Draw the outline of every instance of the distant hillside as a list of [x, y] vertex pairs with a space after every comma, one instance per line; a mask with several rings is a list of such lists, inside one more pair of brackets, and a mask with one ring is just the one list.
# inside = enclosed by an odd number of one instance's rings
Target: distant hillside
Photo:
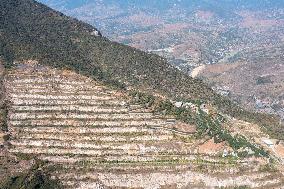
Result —
[[270, 47], [259, 47], [255, 49], [249, 49], [241, 52], [230, 58], [230, 63], [207, 65], [199, 75], [201, 77], [217, 89], [217, 91], [225, 93], [240, 104], [246, 104], [246, 107], [252, 110], [262, 112], [266, 112], [279, 115], [284, 119], [284, 105], [283, 101], [284, 97], [283, 93], [284, 89], [283, 74], [284, 69], [283, 60], [284, 48], [283, 44], [278, 46]]
[[98, 79], [106, 83], [124, 88], [133, 88], [154, 93], [158, 93], [171, 98], [182, 99], [202, 100], [215, 105], [223, 112], [242, 119], [253, 120], [274, 131], [279, 128], [277, 120], [270, 116], [262, 115], [246, 112], [224, 97], [222, 97], [214, 92], [201, 81], [190, 77], [170, 65], [162, 58], [156, 55], [151, 54], [120, 44], [111, 41], [104, 37], [94, 35], [95, 28], [89, 25], [72, 18], [66, 16], [32, 0], [3, 0], [0, 6], [0, 22], [1, 46], [2, 52], [8, 63], [14, 60], [34, 58], [39, 60], [47, 65], [63, 68], [69, 68], [92, 78]]

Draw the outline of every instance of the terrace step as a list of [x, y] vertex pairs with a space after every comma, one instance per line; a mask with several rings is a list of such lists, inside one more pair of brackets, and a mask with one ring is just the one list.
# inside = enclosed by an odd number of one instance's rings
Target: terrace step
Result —
[[52, 99], [46, 100], [28, 99], [11, 98], [11, 103], [14, 105], [27, 105], [34, 106], [38, 105], [39, 106], [43, 105], [54, 106], [71, 105], [90, 106], [99, 106], [106, 107], [104, 106], [114, 107], [112, 106], [118, 107], [116, 106], [122, 107], [126, 102], [119, 100], [106, 100], [108, 101], [102, 100], [85, 100], [79, 99], [73, 100], [75, 99], [64, 100], [60, 100], [56, 99], [50, 100]]
[[[91, 82], [87, 80], [87, 81], [80, 80], [82, 81], [66, 79], [59, 78], [41, 77], [27, 78], [29, 77], [15, 78], [17, 77], [12, 78], [10, 77], [12, 80], [7, 81], [8, 84], [16, 84], [14, 85], [20, 84], [24, 85], [29, 84], [39, 85], [44, 84], [62, 84], [69, 85], [82, 86], [90, 84], [95, 84]], [[9, 75], [8, 76], [9, 78]]]
[[50, 112], [50, 111], [54, 112], [63, 111], [74, 112], [78, 112], [97, 113], [126, 113], [130, 110], [126, 107], [120, 107], [114, 108], [110, 107], [90, 106], [86, 106], [64, 105], [62, 106], [11, 106], [12, 111], [16, 113], [21, 112], [35, 112], [39, 113], [44, 112]]
[[[239, 169], [240, 166], [225, 165], [221, 169], [219, 164], [209, 164], [205, 165], [206, 170], [200, 171], [200, 164], [195, 163], [195, 161], [190, 159], [192, 157], [198, 158], [202, 158], [202, 157], [192, 155], [188, 155], [188, 161], [182, 161], [182, 156], [180, 161], [172, 162], [158, 162], [158, 161], [150, 163], [151, 162], [125, 162], [120, 164], [116, 161], [111, 161], [107, 163], [99, 163], [94, 166], [90, 166], [87, 161], [84, 163], [79, 163], [73, 162], [72, 164], [72, 159], [66, 163], [60, 163], [63, 159], [60, 160], [60, 156], [39, 156], [42, 158], [58, 158], [58, 163], [51, 164], [49, 169], [54, 170], [53, 172], [58, 175], [68, 173], [75, 173], [80, 176], [83, 173], [107, 173], [112, 172], [125, 173], [159, 173], [157, 172], [172, 173], [181, 172], [190, 170], [193, 172], [202, 173], [208, 172], [212, 177], [219, 178], [223, 178], [227, 176], [229, 171], [231, 178], [243, 176], [251, 177], [251, 175], [256, 175], [252, 178], [262, 178], [268, 176], [266, 175], [272, 173], [261, 173], [253, 169], [255, 168], [247, 166], [245, 170], [243, 168]], [[70, 158], [78, 157], [74, 156]]]
[[[10, 129], [14, 132], [35, 133], [43, 134], [42, 133], [63, 134], [101, 134], [105, 133], [109, 135], [108, 133], [112, 134], [116, 134], [120, 133], [120, 134], [132, 132], [143, 132], [147, 133], [154, 134], [157, 130], [149, 128], [144, 126], [139, 127], [135, 126], [123, 127], [106, 127], [102, 126], [92, 127], [63, 127], [51, 126], [45, 127], [35, 126], [27, 127], [24, 126], [20, 127], [15, 127]], [[167, 134], [171, 134], [170, 132], [161, 130], [157, 132]]]
[[138, 107], [134, 108], [130, 106], [113, 106], [109, 104], [109, 106], [89, 105], [74, 105], [70, 104], [72, 105], [29, 105], [31, 106], [23, 105], [12, 105], [11, 108], [12, 112], [33, 112], [35, 111], [40, 113], [41, 111], [45, 112], [52, 111], [56, 112], [57, 111], [63, 111], [74, 112], [74, 111], [79, 113], [82, 112], [106, 113], [129, 113], [127, 112], [134, 113], [151, 113], [150, 110], [144, 109], [142, 107]]
[[20, 120], [41, 119], [85, 119], [102, 120], [109, 121], [116, 120], [114, 121], [121, 120], [133, 120], [133, 121], [137, 120], [152, 119], [156, 118], [153, 114], [149, 113], [120, 113], [110, 114], [106, 113], [104, 114], [88, 113], [90, 114], [84, 113], [85, 114], [69, 113], [67, 112], [63, 114], [57, 113], [59, 112], [43, 113], [29, 112], [27, 113], [10, 113], [8, 117], [11, 120]]
[[[191, 156], [177, 156], [173, 157], [161, 156], [153, 157], [155, 156], [126, 156], [128, 155], [120, 156], [115, 156], [108, 155], [110, 156], [92, 157], [84, 157], [82, 158], [74, 156], [74, 157], [49, 156], [45, 156], [41, 155], [39, 158], [45, 161], [50, 161], [56, 163], [60, 165], [64, 165], [68, 164], [73, 166], [73, 168], [77, 167], [81, 167], [81, 171], [88, 171], [85, 168], [89, 167], [98, 172], [104, 172], [108, 171], [114, 167], [120, 168], [120, 170], [134, 166], [141, 168], [146, 165], [154, 165], [162, 167], [165, 166], [174, 166], [172, 167], [183, 165], [189, 165], [195, 157]], [[71, 168], [66, 168], [70, 172]], [[75, 172], [78, 173], [78, 171]]]
[[[36, 144], [33, 145], [35, 146], [28, 146], [19, 143], [13, 142], [14, 145], [8, 150], [11, 152], [16, 153], [39, 154], [50, 154], [57, 155], [72, 154], [76, 155], [78, 154], [85, 155], [100, 156], [109, 154], [116, 155], [130, 154], [135, 155], [143, 154], [145, 153], [154, 154], [158, 152], [161, 153], [170, 153], [175, 154], [182, 153], [182, 154], [191, 152], [190, 149], [180, 148], [182, 149], [172, 147], [171, 149], [167, 149], [165, 145], [159, 148], [156, 146], [150, 146], [144, 147], [142, 144], [141, 148], [137, 145], [129, 144], [119, 145], [112, 147], [108, 145], [103, 146], [105, 147], [100, 147], [90, 146], [94, 148], [83, 148], [85, 147], [83, 146], [79, 146], [75, 144], [74, 146], [79, 147], [77, 148], [70, 148], [70, 146], [66, 146], [54, 147], [52, 145], [40, 146]], [[78, 148], [80, 147], [84, 147], [82, 148]]]
[[[156, 150], [157, 151], [174, 152], [176, 151], [175, 147], [180, 147], [180, 143], [176, 141], [169, 141], [169, 143], [164, 142], [162, 143], [161, 144], [161, 140], [153, 140], [157, 137], [153, 137], [152, 140], [144, 141], [141, 143], [143, 141], [135, 141], [128, 143], [129, 142], [122, 143], [118, 143], [114, 141], [102, 143], [98, 143], [101, 141], [81, 141], [83, 142], [77, 141], [63, 141], [48, 139], [35, 140], [31, 139], [23, 139], [11, 140], [10, 143], [14, 146], [26, 146], [31, 148], [32, 147], [41, 147], [41, 146], [50, 148], [52, 147], [57, 148], [61, 148], [88, 149], [99, 149], [103, 150], [106, 149], [121, 150], [119, 149], [134, 151], [134, 150], [139, 151], [142, 153], [154, 152], [152, 151]], [[186, 150], [186, 146], [184, 146], [183, 149]], [[163, 138], [166, 139], [168, 138]]]
[[137, 127], [144, 127], [148, 126], [149, 128], [161, 125], [167, 125], [166, 121], [162, 119], [154, 119], [144, 120], [146, 119], [140, 120], [114, 120], [116, 121], [108, 120], [101, 121], [88, 119], [87, 120], [73, 119], [57, 119], [59, 120], [53, 119], [31, 119], [29, 120], [9, 120], [9, 124], [15, 129], [21, 127], [49, 127], [45, 129], [47, 129], [50, 127], [62, 126], [75, 127], [82, 127], [83, 130], [86, 127], [132, 127], [130, 126]]
[[8, 92], [11, 94], [16, 94], [20, 95], [24, 94], [35, 95], [46, 95], [46, 94], [55, 96], [59, 95], [66, 96], [78, 95], [95, 96], [115, 96], [120, 97], [114, 92], [99, 90], [79, 90], [81, 89], [75, 90], [67, 90], [69, 89], [62, 91], [57, 89], [44, 87], [46, 88], [39, 89], [41, 88], [29, 89], [23, 88], [13, 89]]
[[73, 95], [59, 95], [45, 94], [47, 95], [41, 94], [24, 94], [26, 93], [19, 94], [15, 94], [13, 93], [8, 96], [12, 98], [23, 99], [28, 99], [33, 100], [31, 99], [44, 100], [82, 100], [112, 100], [116, 99], [116, 97], [111, 95]]
[[70, 154], [79, 155], [85, 155], [100, 156], [108, 154], [116, 155], [120, 155], [124, 153], [124, 150], [120, 149], [114, 150], [103, 150], [105, 151], [99, 150], [80, 149], [72, 149], [54, 148], [47, 148], [43, 146], [41, 147], [33, 147], [29, 148], [26, 146], [18, 146], [9, 149], [9, 152], [14, 153], [34, 154], [37, 155], [44, 154], [63, 155]]
[[26, 84], [22, 84], [18, 83], [19, 84], [11, 83], [9, 84], [14, 86], [12, 87], [14, 88], [9, 88], [7, 89], [11, 92], [21, 90], [24, 92], [24, 91], [37, 90], [41, 90], [46, 91], [44, 90], [53, 91], [68, 91], [74, 92], [81, 91], [97, 91], [98, 93], [103, 92], [113, 94], [114, 92], [104, 87], [97, 86], [91, 85], [90, 86], [84, 85], [85, 86], [69, 85], [64, 83], [60, 84], [47, 83], [37, 84], [37, 85], [33, 83]]
[[116, 133], [100, 133], [102, 134], [96, 133], [79, 134], [75, 133], [60, 134], [48, 133], [32, 133], [26, 132], [28, 133], [21, 133], [16, 135], [12, 137], [13, 140], [18, 139], [16, 140], [23, 139], [29, 139], [38, 140], [45, 139], [61, 141], [70, 141], [85, 142], [89, 141], [104, 142], [111, 142], [115, 141], [116, 143], [121, 142], [133, 142], [138, 141], [142, 142], [151, 141], [165, 141], [172, 140], [174, 136], [170, 135], [163, 134], [157, 133], [153, 134], [144, 132], [138, 132]]

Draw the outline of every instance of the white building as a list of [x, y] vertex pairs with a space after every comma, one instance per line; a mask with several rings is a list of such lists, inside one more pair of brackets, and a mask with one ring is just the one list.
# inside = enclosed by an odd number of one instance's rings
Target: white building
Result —
[[268, 146], [268, 147], [272, 148], [274, 145], [274, 143], [269, 139], [262, 139], [262, 142]]

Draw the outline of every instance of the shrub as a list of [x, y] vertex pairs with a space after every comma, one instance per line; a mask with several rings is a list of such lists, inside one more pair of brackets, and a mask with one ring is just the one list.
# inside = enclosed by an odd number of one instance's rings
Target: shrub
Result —
[[274, 165], [275, 164], [267, 163], [269, 164], [262, 165], [259, 167], [259, 171], [262, 172], [275, 172], [277, 170]]
[[59, 181], [53, 180], [51, 180], [49, 174], [45, 172], [42, 170], [43, 162], [38, 161], [28, 172], [19, 174], [20, 175], [13, 176], [6, 178], [4, 182], [0, 184], [0, 188], [3, 189], [61, 189], [62, 187]]
[[1, 123], [0, 121], [1, 124], [0, 127], [1, 125], [1, 130], [5, 132], [9, 131], [8, 130], [7, 120], [8, 110], [5, 103], [4, 103], [1, 109], [0, 108], [1, 112], [0, 110], [1, 115], [0, 113], [1, 119], [0, 117], [1, 121], [0, 119]]
[[10, 135], [4, 135], [3, 138], [4, 141], [8, 141], [10, 139]]

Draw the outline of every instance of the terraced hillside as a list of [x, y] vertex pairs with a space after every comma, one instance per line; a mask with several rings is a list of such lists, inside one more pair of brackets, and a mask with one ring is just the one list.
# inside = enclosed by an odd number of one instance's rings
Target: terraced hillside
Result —
[[[26, 154], [32, 157], [37, 157], [48, 162], [46, 166], [55, 178], [59, 179], [66, 188], [120, 188], [124, 187], [129, 188], [187, 188], [191, 187], [204, 188], [227, 186], [247, 185], [256, 188], [279, 188], [284, 185], [283, 176], [281, 172], [263, 168], [266, 164], [264, 159], [248, 158], [224, 158], [220, 156], [224, 149], [230, 149], [225, 145], [213, 154], [200, 151], [200, 146], [206, 141], [193, 137], [196, 127], [186, 124], [186, 130], [182, 129], [179, 122], [171, 118], [153, 113], [148, 109], [133, 103], [133, 99], [125, 93], [106, 87], [99, 82], [67, 70], [55, 69], [41, 65], [36, 61], [26, 61], [24, 62], [15, 62], [12, 69], [6, 70], [5, 81], [5, 86], [8, 103], [8, 127], [11, 134], [9, 152], [16, 155]], [[232, 172], [232, 176], [227, 175]]]
[[[10, 163], [17, 165], [18, 159], [28, 159], [33, 162], [39, 162], [35, 172], [43, 170], [55, 180], [59, 180], [67, 188], [179, 188], [198, 188], [231, 187], [245, 185], [255, 188], [283, 188], [283, 174], [277, 158], [268, 159], [267, 152], [262, 149], [254, 133], [249, 136], [239, 130], [233, 130], [235, 119], [234, 115], [241, 112], [240, 116], [250, 123], [246, 118], [250, 117], [259, 122], [273, 124], [272, 118], [247, 112], [215, 93], [202, 82], [191, 78], [169, 65], [162, 58], [111, 41], [97, 34], [97, 30], [89, 25], [68, 17], [32, 0], [3, 0], [0, 4], [0, 55], [4, 57], [5, 66], [1, 66], [1, 101], [2, 123], [6, 141], [1, 146], [0, 163], [0, 173], [7, 173], [12, 167], [5, 167], [10, 157], [18, 157]], [[160, 111], [154, 111], [151, 106], [145, 106], [137, 102], [136, 96], [132, 96], [133, 90], [159, 99], [166, 108]], [[217, 114], [204, 113], [199, 102], [205, 105], [212, 104]], [[219, 116], [225, 119], [230, 116], [231, 120], [226, 125], [220, 120], [215, 121]], [[178, 108], [178, 101], [187, 102], [188, 108]], [[20, 180], [30, 181], [29, 174]], [[7, 180], [18, 181], [13, 177]], [[1, 174], [0, 178], [10, 174]], [[30, 188], [18, 186], [14, 188]], [[3, 187], [0, 182], [0, 188], [13, 188]], [[189, 105], [194, 105], [195, 111]], [[255, 124], [258, 129], [262, 126]], [[267, 147], [270, 152], [274, 149]]]
[[205, 101], [212, 104], [224, 113], [228, 114], [239, 119], [244, 119], [250, 122], [255, 122], [273, 133], [283, 133], [277, 129], [283, 127], [279, 123], [279, 118], [267, 115], [252, 113], [245, 110], [232, 102], [227, 98], [217, 94], [200, 80], [192, 78], [167, 63], [164, 58], [138, 50], [134, 48], [113, 42], [106, 38], [96, 34], [97, 29], [87, 24], [66, 16], [59, 12], [55, 11], [48, 7], [33, 0], [3, 0], [0, 6], [0, 51], [9, 65], [13, 60], [34, 59], [39, 60], [42, 64], [60, 68], [66, 68], [71, 69], [81, 74], [97, 80], [102, 81], [106, 84], [125, 89], [133, 89], [145, 91], [149, 93], [156, 93], [174, 99], [197, 100]]

